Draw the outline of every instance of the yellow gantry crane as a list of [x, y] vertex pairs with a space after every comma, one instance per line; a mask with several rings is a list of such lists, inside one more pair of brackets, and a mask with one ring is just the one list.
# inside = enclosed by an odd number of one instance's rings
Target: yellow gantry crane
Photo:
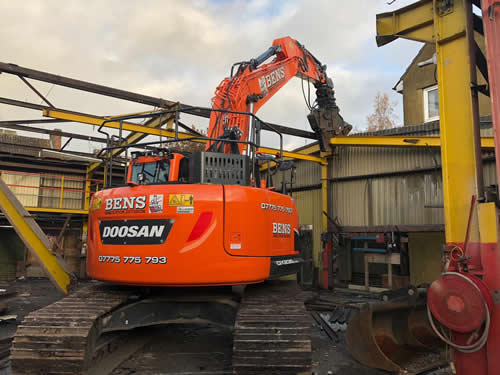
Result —
[[[499, 222], [496, 202], [487, 202], [483, 180], [481, 146], [494, 147], [493, 140], [480, 138], [478, 99], [479, 92], [487, 94], [492, 91], [493, 123], [496, 136], [500, 125], [498, 99], [494, 96], [496, 79], [500, 76], [499, 53], [500, 47], [500, 2], [493, 0], [422, 0], [395, 11], [377, 15], [377, 45], [382, 46], [400, 38], [435, 44], [440, 118], [440, 132], [446, 244], [443, 256], [442, 276], [427, 289], [427, 317], [436, 335], [453, 349], [453, 362], [458, 375], [500, 375], [500, 309], [500, 256], [498, 240]], [[370, 322], [359, 322], [370, 331], [352, 352], [357, 359], [368, 365], [394, 371], [402, 366], [394, 352], [401, 338], [391, 334], [393, 327], [379, 327], [385, 332], [377, 331], [370, 314]], [[488, 60], [482, 53], [475, 40], [475, 34], [486, 34]], [[490, 85], [482, 88], [478, 83], [478, 70]], [[357, 331], [348, 335], [355, 345]], [[386, 338], [386, 344], [377, 340], [377, 336]], [[424, 326], [420, 325], [418, 334], [422, 334]], [[365, 344], [372, 340], [372, 349]]]

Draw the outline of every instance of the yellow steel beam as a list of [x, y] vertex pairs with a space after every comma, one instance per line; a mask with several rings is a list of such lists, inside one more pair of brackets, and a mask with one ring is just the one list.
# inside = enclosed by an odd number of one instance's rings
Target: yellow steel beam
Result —
[[[441, 141], [440, 137], [431, 136], [421, 137], [382, 136], [340, 136], [338, 137], [331, 138], [330, 143], [336, 146], [346, 145], [355, 146], [370, 146], [399, 147], [441, 147]], [[481, 148], [494, 148], [494, 137], [481, 137]]]
[[330, 143], [334, 145], [369, 146], [387, 146], [410, 147], [440, 147], [440, 137], [409, 137], [387, 136], [340, 136], [338, 137], [331, 138]]
[[89, 168], [93, 165], [87, 167], [85, 185], [84, 191], [85, 189], [84, 200], [84, 210], [88, 212], [90, 202], [91, 186], [91, 180], [93, 176], [93, 171]]
[[[466, 232], [471, 243], [479, 241], [478, 210], [476, 206], [471, 212], [471, 200], [473, 196], [482, 197], [481, 182], [482, 171], [477, 169], [477, 158], [480, 154], [479, 144], [475, 144], [478, 135], [474, 128], [475, 115], [474, 108], [477, 102], [477, 93], [471, 89], [475, 84], [475, 66], [471, 66], [470, 58], [474, 56], [469, 49], [469, 40], [473, 40], [474, 32], [471, 26], [472, 6], [470, 0], [455, 0], [447, 2], [436, 0], [424, 0], [393, 12], [377, 16], [377, 30], [378, 44], [383, 45], [398, 37], [435, 43], [436, 48], [440, 119], [441, 157], [442, 163], [446, 241], [448, 245], [461, 244], [466, 240]], [[472, 212], [470, 230], [468, 233], [469, 213]]]
[[165, 111], [165, 110], [170, 109], [176, 108], [179, 106], [177, 105], [172, 105], [172, 107], [155, 110], [144, 111], [131, 113], [126, 114], [122, 114], [115, 116], [108, 116], [109, 119], [117, 119], [119, 118], [131, 116], [148, 114], [152, 114]]
[[[471, 12], [471, 3], [464, 0], [454, 0], [452, 13], [441, 14], [437, 10], [434, 15], [434, 22], [436, 33], [437, 72], [439, 100], [441, 137], [442, 145], [441, 150], [443, 181], [446, 243], [463, 243], [466, 235], [472, 196], [480, 197], [484, 193], [478, 191], [477, 178], [479, 172], [476, 167], [476, 158], [472, 91], [472, 80], [470, 72], [469, 49], [466, 31], [467, 17], [467, 12]], [[471, 227], [469, 235], [469, 242], [479, 242], [479, 229], [477, 219], [477, 209], [474, 209], [471, 219]]]
[[59, 208], [61, 209], [63, 208], [64, 190], [64, 175], [62, 176], [61, 177], [60, 195], [59, 200]]
[[[47, 109], [43, 111], [43, 116], [90, 125], [95, 125], [99, 126], [108, 118], [59, 110]], [[127, 131], [145, 134], [154, 135], [170, 138], [175, 138], [175, 130], [153, 128], [124, 121], [122, 124], [122, 129]], [[307, 160], [322, 163], [326, 163], [325, 159], [309, 155], [306, 155], [299, 153], [284, 151], [282, 156], [296, 159]], [[261, 147], [257, 150], [271, 154], [275, 154], [281, 152], [278, 149], [265, 147]], [[110, 128], [119, 129], [120, 125], [119, 121], [113, 121], [105, 124], [104, 126]], [[178, 132], [178, 139], [184, 139], [192, 137], [194, 136], [188, 133]], [[195, 142], [206, 143], [206, 140], [194, 140]]]
[[433, 0], [422, 0], [415, 3], [392, 12], [379, 14], [376, 16], [377, 38], [377, 43], [380, 47], [400, 37], [413, 40], [430, 43], [434, 42], [433, 38], [434, 30], [433, 24], [434, 20], [433, 4]]
[[81, 214], [85, 215], [88, 214], [88, 209], [71, 209], [51, 208], [30, 207], [25, 207], [26, 210], [32, 212], [39, 212], [56, 213], [77, 214]]
[[[85, 114], [74, 113], [68, 111], [47, 109], [43, 111], [43, 116], [90, 125], [94, 125], [100, 126], [104, 121], [109, 119], [106, 117], [102, 117]], [[143, 125], [133, 123], [124, 121], [121, 128], [126, 131], [166, 137], [175, 137], [175, 131], [166, 129], [150, 128]], [[120, 121], [113, 121], [105, 124], [105, 127], [120, 129]], [[186, 133], [178, 132], [178, 139], [184, 139], [192, 137], [194, 135]], [[206, 143], [204, 140], [194, 140], [197, 142]]]
[[310, 145], [296, 150], [295, 152], [301, 154], [305, 154], [309, 155], [314, 153], [318, 153], [320, 152], [320, 148], [318, 143], [317, 142], [315, 143]]
[[[314, 144], [312, 145], [293, 152], [284, 152], [284, 157], [288, 159], [296, 159], [309, 161], [316, 162], [322, 165], [327, 165], [327, 160], [323, 157], [315, 157], [310, 154], [321, 152], [318, 144]], [[267, 162], [260, 167], [260, 171], [267, 171]], [[271, 168], [275, 168], [276, 164], [275, 162], [271, 162]], [[263, 147], [258, 150], [265, 152], [266, 148]], [[273, 151], [269, 153], [274, 153]]]
[[32, 254], [37, 258], [51, 280], [58, 289], [65, 293], [68, 293], [68, 288], [71, 282], [70, 274], [67, 270], [69, 269], [62, 259], [52, 252], [49, 241], [34, 219], [26, 210], [4, 182], [0, 179], [0, 208], [23, 242]]
[[[305, 154], [303, 154], [300, 152], [293, 152], [283, 151], [283, 157], [287, 158], [305, 160], [319, 163], [324, 164], [326, 163], [326, 160], [323, 158]], [[265, 147], [259, 147], [257, 151], [262, 152], [275, 155], [275, 154], [281, 152], [277, 149]]]

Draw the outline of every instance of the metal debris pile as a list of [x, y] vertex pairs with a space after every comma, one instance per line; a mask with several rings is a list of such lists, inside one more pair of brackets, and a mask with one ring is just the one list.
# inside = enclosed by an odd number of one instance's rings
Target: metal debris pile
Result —
[[[7, 301], [16, 295], [16, 293], [12, 291], [6, 289], [0, 288], [0, 326], [6, 322], [16, 319], [16, 315], [8, 315], [8, 306]], [[12, 338], [11, 336], [3, 337], [0, 333], [0, 370], [6, 368], [9, 363], [9, 359], [10, 349]]]
[[336, 290], [333, 292], [325, 292], [318, 294], [306, 301], [306, 307], [315, 321], [317, 326], [327, 334], [330, 339], [336, 343], [340, 342], [340, 334], [344, 333], [352, 316], [359, 310], [359, 304], [377, 300], [372, 293], [361, 293], [357, 291]]

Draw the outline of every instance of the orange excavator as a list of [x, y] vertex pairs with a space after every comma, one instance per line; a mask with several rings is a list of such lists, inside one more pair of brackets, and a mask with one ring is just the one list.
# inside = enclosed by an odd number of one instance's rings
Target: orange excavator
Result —
[[[89, 245], [87, 271], [92, 278], [108, 282], [132, 285], [167, 285], [171, 286], [230, 285], [258, 283], [275, 276], [297, 272], [300, 265], [300, 255], [295, 247], [295, 235], [298, 231], [298, 215], [292, 198], [285, 194], [286, 186], [279, 193], [259, 178], [257, 164], [260, 159], [276, 159], [282, 170], [292, 165], [275, 157], [257, 153], [261, 121], [252, 116], [266, 101], [294, 76], [313, 81], [317, 87], [318, 106], [312, 110], [309, 119], [323, 146], [327, 144], [331, 136], [347, 129], [338, 113], [331, 80], [326, 76], [326, 68], [298, 42], [288, 37], [274, 41], [273, 46], [256, 59], [236, 64], [236, 73], [222, 82], [216, 91], [208, 130], [209, 140], [206, 151], [198, 153], [177, 153], [166, 149], [138, 155], [131, 160], [126, 186], [102, 190], [94, 195], [89, 215]], [[274, 60], [266, 65], [261, 63], [273, 56]]]
[[[225, 79], [216, 90], [207, 137], [194, 136], [186, 140], [208, 142], [204, 152], [180, 152], [169, 146], [180, 139], [143, 143], [156, 148], [151, 151], [132, 153], [125, 185], [103, 189], [92, 197], [89, 213], [87, 271], [93, 279], [122, 287], [101, 284], [82, 289], [58, 302], [27, 316], [16, 335], [12, 351], [13, 369], [23, 373], [37, 373], [51, 369], [58, 373], [86, 372], [111, 346], [102, 344], [102, 338], [113, 332], [130, 330], [137, 327], [191, 320], [209, 321], [226, 324], [228, 320], [234, 322], [233, 372], [238, 373], [261, 373], [267, 371], [289, 374], [310, 371], [311, 353], [308, 321], [299, 290], [294, 283], [279, 282], [249, 287], [242, 297], [218, 289], [216, 298], [211, 287], [258, 284], [275, 277], [297, 273], [302, 262], [298, 241], [298, 216], [293, 198], [286, 193], [291, 182], [283, 182], [279, 192], [272, 185], [271, 160], [277, 164], [277, 170], [286, 171], [294, 168], [293, 163], [282, 158], [283, 137], [278, 131], [255, 116], [256, 111], [294, 76], [314, 84], [317, 97], [316, 104], [307, 103], [311, 110], [308, 119], [324, 151], [333, 135], [348, 134], [350, 127], [344, 123], [335, 102], [332, 80], [326, 76], [326, 67], [296, 40], [286, 37], [274, 41], [272, 47], [256, 58], [233, 65], [230, 77]], [[261, 130], [277, 131], [281, 140], [280, 155], [263, 154], [258, 151]], [[198, 108], [190, 107], [112, 119], [118, 121], [158, 116], [175, 116], [177, 122], [180, 112], [194, 114]], [[266, 180], [260, 179], [260, 164], [269, 165]], [[49, 315], [57, 311], [56, 323]], [[171, 287], [204, 287], [194, 289]]]

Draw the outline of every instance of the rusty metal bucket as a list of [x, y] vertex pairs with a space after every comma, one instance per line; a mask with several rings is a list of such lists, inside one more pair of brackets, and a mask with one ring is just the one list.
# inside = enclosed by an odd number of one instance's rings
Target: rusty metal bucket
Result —
[[446, 363], [442, 354], [442, 344], [433, 332], [428, 322], [424, 303], [412, 308], [407, 302], [378, 302], [362, 304], [359, 312], [350, 320], [346, 334], [347, 345], [353, 357], [366, 366], [398, 373], [418, 374]]

